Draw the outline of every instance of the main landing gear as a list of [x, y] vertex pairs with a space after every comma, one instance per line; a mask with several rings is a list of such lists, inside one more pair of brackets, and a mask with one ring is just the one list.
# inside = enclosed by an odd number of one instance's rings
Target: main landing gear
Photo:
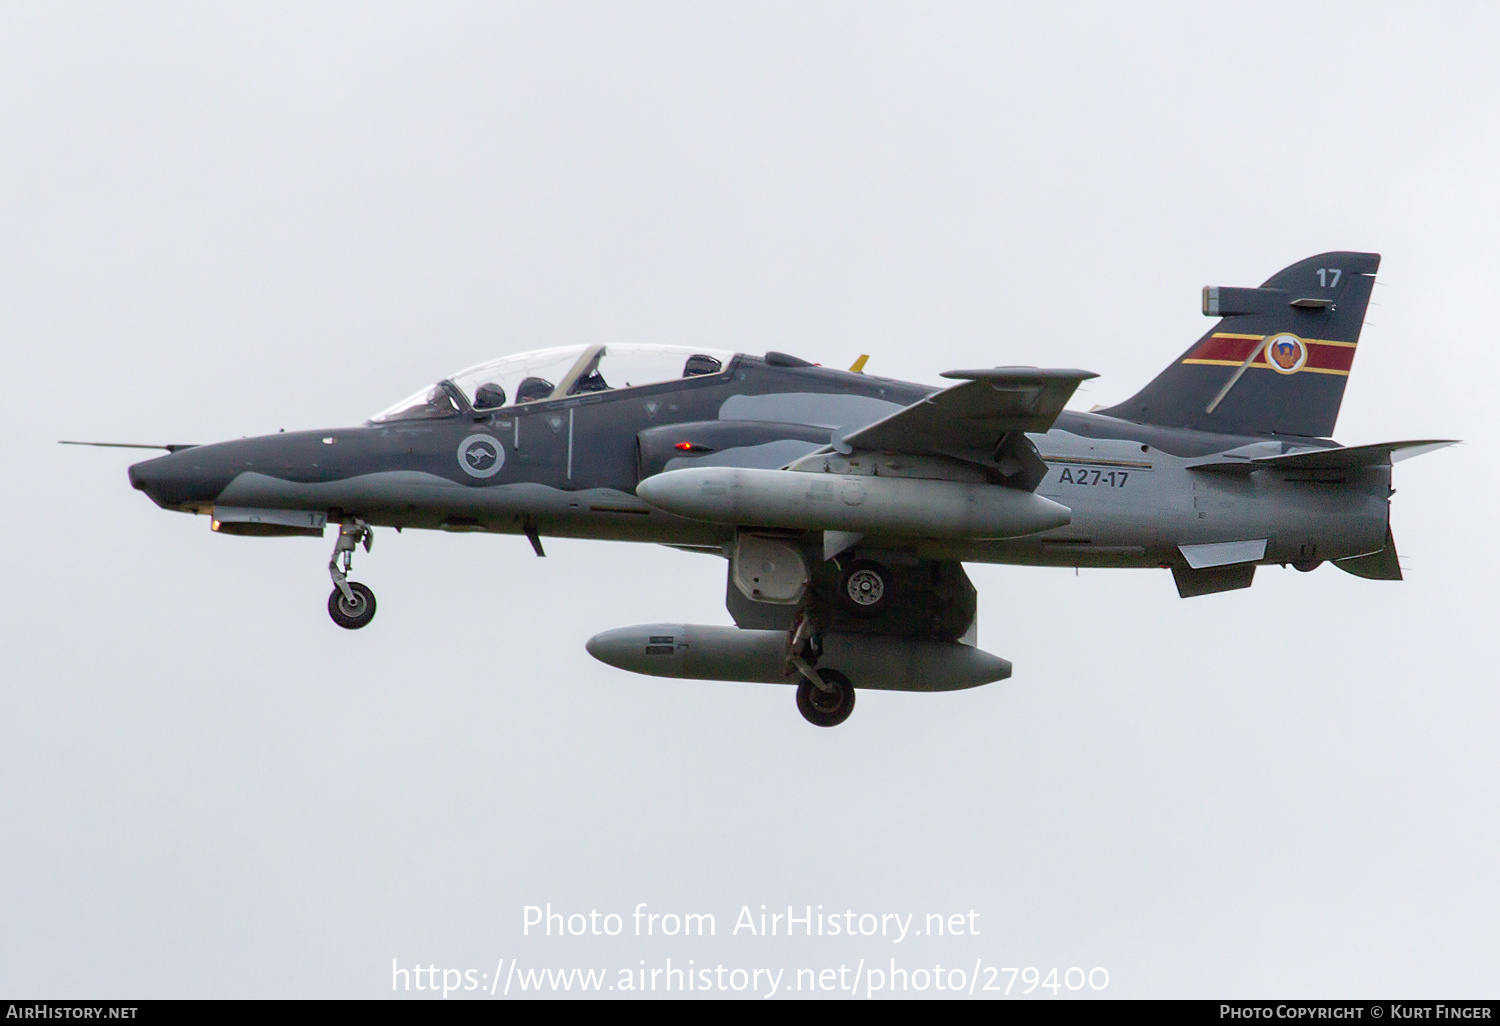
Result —
[[847, 677], [838, 671], [830, 668], [817, 669], [812, 665], [821, 655], [820, 646], [816, 643], [810, 620], [805, 611], [799, 617], [792, 633], [789, 661], [800, 675], [796, 697], [798, 709], [808, 722], [821, 727], [834, 727], [845, 721], [852, 712], [855, 702], [855, 689]]
[[837, 597], [842, 606], [857, 617], [868, 618], [879, 616], [888, 610], [891, 604], [894, 590], [889, 571], [881, 564], [872, 560], [860, 559], [852, 562], [842, 571], [838, 586]]
[[352, 518], [341, 525], [329, 569], [335, 587], [328, 600], [328, 611], [334, 622], [341, 627], [352, 630], [364, 627], [373, 619], [376, 611], [376, 601], [373, 591], [363, 584], [348, 581], [347, 576], [351, 569], [354, 550], [360, 543], [369, 553], [373, 539], [373, 530], [363, 520]]
[[796, 699], [799, 712], [812, 724], [822, 727], [831, 727], [841, 724], [852, 712], [855, 702], [855, 690], [847, 677], [835, 670], [825, 668], [817, 672], [822, 686], [804, 676], [798, 685]]

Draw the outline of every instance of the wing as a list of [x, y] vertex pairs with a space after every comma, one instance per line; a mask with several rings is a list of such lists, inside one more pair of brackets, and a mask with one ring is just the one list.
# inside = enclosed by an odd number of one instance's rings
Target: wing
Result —
[[992, 369], [944, 372], [941, 377], [966, 380], [841, 438], [841, 446], [871, 450], [988, 459], [1010, 431], [1046, 433], [1082, 381], [1098, 376], [1085, 370], [1005, 367]]
[[965, 383], [945, 389], [868, 426], [835, 439], [835, 447], [846, 454], [856, 449], [923, 455], [945, 456], [995, 467], [1008, 482], [1033, 491], [1047, 471], [1024, 433], [1048, 431], [1081, 382], [1098, 375], [1084, 370], [1004, 367], [985, 370], [950, 371], [941, 375], [946, 378], [966, 379]]

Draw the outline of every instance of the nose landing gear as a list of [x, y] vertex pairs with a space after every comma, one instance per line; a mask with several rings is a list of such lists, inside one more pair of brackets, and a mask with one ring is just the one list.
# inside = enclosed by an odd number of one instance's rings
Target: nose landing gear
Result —
[[376, 602], [373, 592], [361, 582], [346, 583], [351, 595], [347, 597], [340, 589], [335, 588], [328, 598], [328, 611], [335, 624], [347, 629], [357, 629], [366, 625], [372, 620], [376, 610]]
[[364, 627], [373, 619], [376, 611], [376, 601], [372, 590], [363, 584], [348, 581], [348, 574], [352, 568], [352, 558], [356, 546], [362, 543], [367, 553], [372, 548], [373, 530], [363, 520], [353, 518], [344, 522], [341, 526], [329, 567], [330, 575], [335, 586], [328, 599], [328, 611], [334, 622], [341, 627], [352, 630]]

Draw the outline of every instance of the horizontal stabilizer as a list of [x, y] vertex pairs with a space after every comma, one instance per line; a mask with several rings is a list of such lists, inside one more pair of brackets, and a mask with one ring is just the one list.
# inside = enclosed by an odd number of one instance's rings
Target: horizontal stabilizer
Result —
[[1343, 470], [1364, 467], [1385, 466], [1459, 443], [1455, 440], [1411, 440], [1347, 447], [1339, 447], [1256, 458], [1223, 456], [1189, 466], [1191, 470], [1244, 475], [1258, 469], [1293, 470]]
[[1082, 381], [1098, 376], [1085, 370], [1018, 367], [944, 372], [943, 378], [965, 379], [965, 383], [944, 390], [835, 441], [843, 452], [857, 449], [987, 460], [998, 450], [1005, 435], [1012, 432], [1046, 433]]
[[1255, 463], [1262, 466], [1290, 469], [1350, 469], [1367, 466], [1384, 466], [1459, 443], [1455, 440], [1419, 440], [1391, 442], [1297, 453], [1280, 456], [1257, 459]]

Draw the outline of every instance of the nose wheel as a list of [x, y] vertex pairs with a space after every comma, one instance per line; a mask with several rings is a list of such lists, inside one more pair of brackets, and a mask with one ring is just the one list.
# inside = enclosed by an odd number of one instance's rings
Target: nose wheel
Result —
[[372, 548], [373, 532], [368, 524], [356, 517], [342, 524], [329, 567], [330, 575], [335, 586], [328, 600], [329, 615], [338, 626], [351, 630], [365, 627], [373, 618], [376, 611], [376, 601], [372, 590], [363, 584], [349, 581], [348, 574], [351, 570], [353, 554], [357, 546], [362, 543], [367, 553]]
[[354, 582], [346, 582], [352, 597], [347, 597], [339, 588], [335, 588], [329, 596], [328, 605], [329, 614], [335, 623], [341, 627], [352, 630], [364, 627], [373, 619], [376, 611], [376, 600], [372, 590], [362, 583]]

